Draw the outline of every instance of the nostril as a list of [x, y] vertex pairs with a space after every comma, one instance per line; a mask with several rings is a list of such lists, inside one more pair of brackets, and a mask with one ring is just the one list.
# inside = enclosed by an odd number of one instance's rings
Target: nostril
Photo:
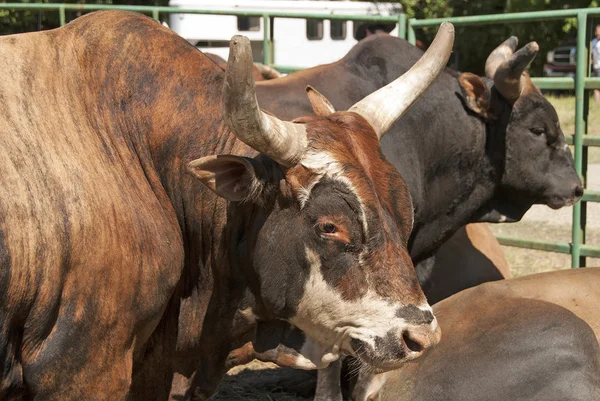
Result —
[[422, 352], [424, 348], [422, 345], [415, 341], [410, 338], [408, 332], [404, 332], [403, 335], [403, 340], [409, 350], [415, 352]]
[[583, 196], [584, 190], [583, 186], [581, 185], [576, 185], [574, 188], [574, 194], [576, 197], [580, 197]]

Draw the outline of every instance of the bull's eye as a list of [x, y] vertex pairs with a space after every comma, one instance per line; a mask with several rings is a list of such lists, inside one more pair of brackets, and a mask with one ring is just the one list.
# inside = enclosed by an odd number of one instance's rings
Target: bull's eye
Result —
[[337, 229], [335, 225], [331, 223], [327, 222], [323, 222], [318, 224], [318, 228], [321, 233], [328, 234], [333, 234], [337, 232]]
[[538, 135], [544, 134], [545, 133], [545, 129], [543, 128], [531, 128], [530, 130], [533, 134]]

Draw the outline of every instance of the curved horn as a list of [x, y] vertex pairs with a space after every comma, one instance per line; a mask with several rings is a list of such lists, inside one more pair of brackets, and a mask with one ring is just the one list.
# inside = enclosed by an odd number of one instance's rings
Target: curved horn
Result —
[[428, 88], [444, 69], [451, 53], [454, 40], [454, 26], [449, 22], [442, 23], [432, 44], [423, 56], [403, 75], [384, 87], [372, 93], [351, 107], [349, 111], [356, 112], [365, 118], [375, 130], [380, 139], [386, 132], [412, 105]]
[[237, 35], [230, 40], [230, 50], [224, 83], [222, 104], [224, 121], [227, 125], [239, 139], [256, 150], [267, 155], [283, 166], [290, 167], [296, 164], [302, 157], [307, 146], [307, 135], [304, 125], [282, 121], [261, 111], [256, 98], [251, 45], [249, 39], [243, 36]]
[[506, 60], [511, 57], [516, 50], [518, 43], [518, 38], [515, 36], [511, 36], [491, 52], [486, 61], [485, 68], [485, 73], [488, 78], [493, 79], [496, 71], [499, 65]]
[[519, 97], [530, 80], [529, 76], [523, 72], [533, 60], [539, 51], [539, 45], [535, 42], [531, 42], [516, 52], [509, 58], [499, 64], [494, 74], [494, 84], [501, 95], [510, 102], [514, 103]]

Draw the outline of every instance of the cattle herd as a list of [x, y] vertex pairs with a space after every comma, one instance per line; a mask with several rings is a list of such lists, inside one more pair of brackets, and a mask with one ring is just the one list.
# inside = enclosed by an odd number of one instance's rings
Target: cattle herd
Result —
[[445, 68], [454, 42], [454, 26], [444, 22], [426, 53], [386, 33], [368, 36], [337, 62], [281, 77], [271, 69], [253, 66], [250, 42], [240, 35], [231, 39], [228, 63], [214, 61], [153, 20], [135, 13], [107, 11], [90, 13], [56, 30], [0, 37], [0, 341], [0, 400], [207, 400], [229, 368], [256, 359], [299, 369], [319, 369], [314, 400], [341, 401], [345, 361], [359, 367], [347, 398], [358, 401], [600, 400], [600, 270], [582, 269], [511, 278], [505, 266], [490, 266], [489, 251], [475, 258], [467, 246], [493, 239], [483, 223], [517, 222], [532, 205], [542, 203], [556, 209], [575, 203], [584, 193], [555, 110], [525, 72], [540, 49], [534, 41], [519, 48], [516, 36], [503, 41], [487, 58], [484, 77]]

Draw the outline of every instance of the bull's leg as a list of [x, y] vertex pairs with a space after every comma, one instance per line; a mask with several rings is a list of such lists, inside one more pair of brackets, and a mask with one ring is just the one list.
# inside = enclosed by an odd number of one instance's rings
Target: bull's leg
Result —
[[340, 359], [328, 365], [327, 368], [318, 370], [316, 391], [314, 401], [342, 401], [342, 395], [341, 391], [340, 380], [342, 365], [342, 360]]
[[361, 372], [354, 388], [352, 392], [352, 401], [372, 401], [376, 400], [379, 392], [387, 380], [387, 373], [377, 374]]

